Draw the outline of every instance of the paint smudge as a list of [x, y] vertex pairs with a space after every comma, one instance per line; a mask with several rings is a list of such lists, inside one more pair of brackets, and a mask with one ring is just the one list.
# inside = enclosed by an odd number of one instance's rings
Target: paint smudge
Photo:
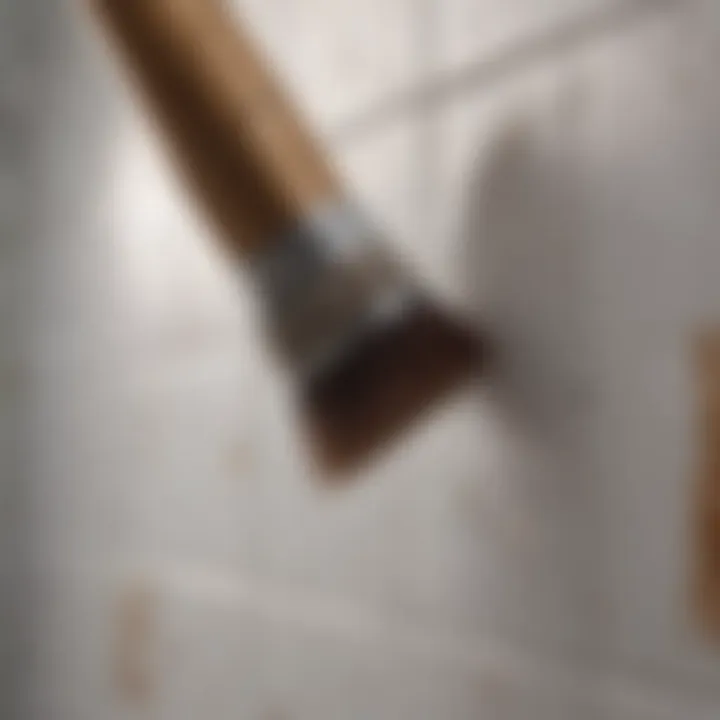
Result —
[[120, 593], [115, 616], [115, 628], [113, 670], [115, 685], [121, 697], [127, 702], [136, 706], [146, 706], [153, 697], [156, 684], [156, 669], [154, 665], [154, 649], [156, 645], [158, 606], [157, 593], [149, 583], [143, 580], [136, 580], [129, 583]]

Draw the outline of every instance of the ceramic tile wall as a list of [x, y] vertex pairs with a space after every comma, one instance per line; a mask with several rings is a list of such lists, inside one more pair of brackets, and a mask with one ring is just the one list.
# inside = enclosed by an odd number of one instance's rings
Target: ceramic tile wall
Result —
[[29, 597], [27, 572], [28, 556], [28, 512], [29, 502], [27, 476], [24, 471], [28, 377], [25, 364], [26, 350], [24, 343], [26, 287], [29, 278], [26, 253], [29, 217], [33, 210], [25, 200], [30, 195], [30, 169], [32, 162], [34, 131], [36, 124], [34, 87], [41, 73], [42, 58], [39, 52], [39, 38], [26, 10], [7, 0], [0, 1], [0, 63], [2, 79], [0, 83], [0, 638], [0, 716], [12, 717], [19, 712], [28, 666], [29, 622], [25, 611]]
[[187, 207], [104, 49], [70, 3], [57, 3], [47, 29], [42, 131], [31, 170], [38, 201], [28, 230], [30, 299], [23, 326], [31, 356], [29, 496], [33, 642], [24, 719], [227, 718], [267, 719], [604, 718], [631, 720], [715, 717], [720, 706], [717, 656], [689, 627], [684, 596], [689, 398], [683, 377], [685, 338], [696, 321], [719, 310], [713, 267], [718, 247], [704, 231], [715, 226], [717, 96], [713, 88], [717, 11], [709, 2], [417, 0], [377, 1], [243, 0], [236, 7], [252, 23], [363, 205], [430, 286], [478, 321], [496, 326], [507, 352], [501, 397], [480, 386], [459, 398], [353, 487], [330, 491], [313, 481], [281, 379], [257, 339], [251, 296], [209, 242], [203, 223]]

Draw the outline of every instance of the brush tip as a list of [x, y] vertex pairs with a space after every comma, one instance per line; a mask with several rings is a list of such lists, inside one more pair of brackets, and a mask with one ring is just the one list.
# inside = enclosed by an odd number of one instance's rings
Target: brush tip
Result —
[[335, 474], [352, 471], [398, 436], [433, 405], [483, 366], [486, 355], [483, 344], [474, 334], [430, 304], [423, 302], [392, 324], [369, 333], [331, 367], [308, 383], [304, 389], [303, 405], [319, 458], [326, 470]]

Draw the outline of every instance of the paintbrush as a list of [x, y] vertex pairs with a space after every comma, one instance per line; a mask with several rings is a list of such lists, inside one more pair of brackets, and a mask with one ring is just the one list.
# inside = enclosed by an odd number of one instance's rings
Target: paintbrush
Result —
[[473, 334], [431, 302], [378, 238], [373, 226], [348, 198], [326, 158], [239, 20], [218, 0], [88, 0], [107, 31], [168, 143], [179, 171], [191, 187], [227, 247], [240, 258], [259, 289], [269, 334], [297, 383], [302, 408], [316, 450], [325, 467], [335, 471], [355, 467], [478, 367], [482, 352]]

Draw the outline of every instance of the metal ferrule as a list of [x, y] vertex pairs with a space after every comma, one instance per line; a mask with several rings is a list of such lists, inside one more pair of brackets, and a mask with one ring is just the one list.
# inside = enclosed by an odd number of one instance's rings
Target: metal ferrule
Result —
[[352, 206], [344, 202], [322, 208], [272, 245], [268, 251], [253, 258], [249, 267], [263, 299], [263, 307], [274, 344], [286, 361], [303, 376], [318, 373], [354, 345], [362, 336], [386, 323], [397, 322], [412, 302], [414, 296], [409, 282], [399, 271], [389, 254], [381, 248], [374, 230]]

